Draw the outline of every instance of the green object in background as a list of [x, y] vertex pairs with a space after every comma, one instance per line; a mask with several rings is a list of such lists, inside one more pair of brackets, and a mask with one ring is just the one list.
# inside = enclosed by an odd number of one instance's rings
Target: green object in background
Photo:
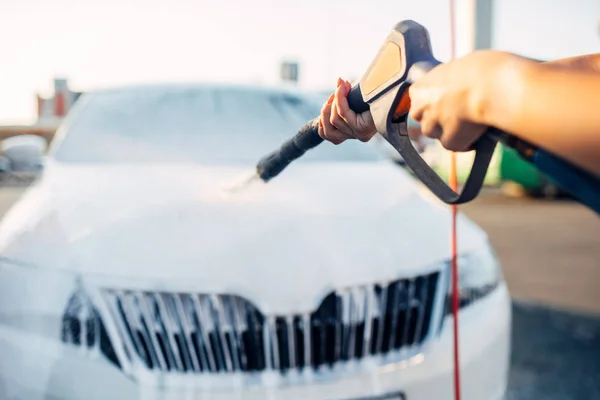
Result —
[[[564, 194], [556, 184], [534, 166], [521, 158], [515, 150], [499, 144], [496, 149], [486, 175], [484, 182], [484, 186], [500, 186], [505, 182], [511, 182], [516, 184], [525, 192], [535, 197], [555, 198]], [[423, 154], [423, 157], [444, 180], [448, 181], [451, 161], [450, 153], [437, 143], [430, 145]], [[474, 156], [473, 152], [467, 153], [456, 153], [457, 163], [457, 179], [460, 184], [464, 184], [470, 172]]]
[[502, 147], [502, 160], [500, 164], [500, 174], [503, 181], [508, 181], [516, 183], [521, 187], [530, 195], [536, 197], [550, 198], [569, 197], [571, 196], [562, 190], [555, 181], [540, 171], [534, 166], [520, 157], [520, 155], [513, 149]]
[[502, 153], [501, 152], [500, 175], [502, 179], [512, 181], [521, 185], [527, 192], [540, 190], [548, 181], [542, 173], [534, 166], [521, 158], [517, 152], [513, 149], [500, 146]]
[[[448, 181], [450, 169], [451, 157], [450, 152], [441, 147], [438, 143], [430, 144], [422, 156], [440, 176], [443, 180]], [[484, 182], [484, 186], [498, 186], [501, 182], [500, 167], [502, 156], [499, 146], [497, 146], [489, 166]], [[474, 157], [474, 152], [456, 153], [457, 167], [457, 179], [460, 184], [464, 184], [470, 173]]]

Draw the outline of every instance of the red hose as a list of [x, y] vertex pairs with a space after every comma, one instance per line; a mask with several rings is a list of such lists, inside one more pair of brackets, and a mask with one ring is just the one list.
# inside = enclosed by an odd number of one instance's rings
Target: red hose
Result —
[[[452, 312], [454, 324], [453, 323], [454, 369], [454, 384], [455, 400], [461, 400], [460, 374], [459, 351], [459, 328], [458, 313], [459, 307], [458, 284], [457, 240], [457, 228], [456, 224], [457, 210], [457, 205], [452, 205], [452, 238], [451, 242], [452, 250]], [[453, 152], [452, 157], [452, 163], [455, 164], [455, 155]]]
[[[452, 205], [451, 253], [452, 257], [451, 263], [452, 287], [452, 304], [453, 326], [453, 347], [454, 379], [454, 400], [461, 400], [460, 370], [459, 353], [459, 301], [458, 278], [457, 221], [458, 205]], [[451, 61], [455, 58], [456, 54], [455, 43], [455, 5], [454, 0], [450, 0], [450, 19]], [[456, 191], [458, 187], [457, 177], [456, 154], [452, 151], [449, 178], [449, 185]]]

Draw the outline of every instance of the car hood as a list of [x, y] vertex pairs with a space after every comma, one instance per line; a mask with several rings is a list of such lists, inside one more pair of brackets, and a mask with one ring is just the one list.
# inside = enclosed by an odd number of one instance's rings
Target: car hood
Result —
[[[228, 190], [234, 183], [242, 181], [252, 169], [187, 166], [49, 167], [44, 177], [7, 215], [0, 226], [0, 249], [4, 257], [41, 268], [51, 268], [101, 281], [112, 286], [164, 288], [243, 295], [256, 303], [265, 312], [276, 312], [291, 307], [312, 310], [320, 297], [332, 289], [390, 280], [438, 269], [450, 254], [450, 214], [448, 208], [434, 198], [404, 170], [388, 162], [375, 163], [296, 164], [267, 184], [257, 181], [235, 190]], [[464, 216], [459, 216], [460, 252], [468, 252], [486, 243], [486, 235]]]

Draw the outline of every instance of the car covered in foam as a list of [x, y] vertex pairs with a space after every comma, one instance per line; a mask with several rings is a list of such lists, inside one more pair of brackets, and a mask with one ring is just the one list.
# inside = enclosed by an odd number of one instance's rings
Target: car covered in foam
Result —
[[[450, 279], [450, 211], [422, 187], [406, 170], [397, 167], [373, 146], [352, 140], [336, 146], [326, 141], [267, 184], [256, 180], [231, 191], [230, 187], [252, 173], [256, 160], [279, 145], [307, 120], [318, 115], [321, 106], [304, 93], [291, 89], [212, 84], [169, 84], [104, 89], [84, 95], [61, 126], [45, 160], [42, 175], [0, 222], [0, 397], [36, 399], [267, 399], [452, 399], [452, 318], [448, 307]], [[458, 220], [460, 260], [460, 337], [464, 400], [502, 399], [506, 389], [510, 342], [510, 302], [499, 263], [484, 231], [462, 214]]]

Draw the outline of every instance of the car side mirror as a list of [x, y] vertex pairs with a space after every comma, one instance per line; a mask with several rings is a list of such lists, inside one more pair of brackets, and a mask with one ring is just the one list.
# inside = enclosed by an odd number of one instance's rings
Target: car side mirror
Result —
[[10, 166], [10, 172], [40, 172], [43, 168], [43, 162], [47, 146], [46, 138], [34, 135], [20, 135], [12, 137], [3, 140], [0, 146], [3, 159], [7, 159]]

